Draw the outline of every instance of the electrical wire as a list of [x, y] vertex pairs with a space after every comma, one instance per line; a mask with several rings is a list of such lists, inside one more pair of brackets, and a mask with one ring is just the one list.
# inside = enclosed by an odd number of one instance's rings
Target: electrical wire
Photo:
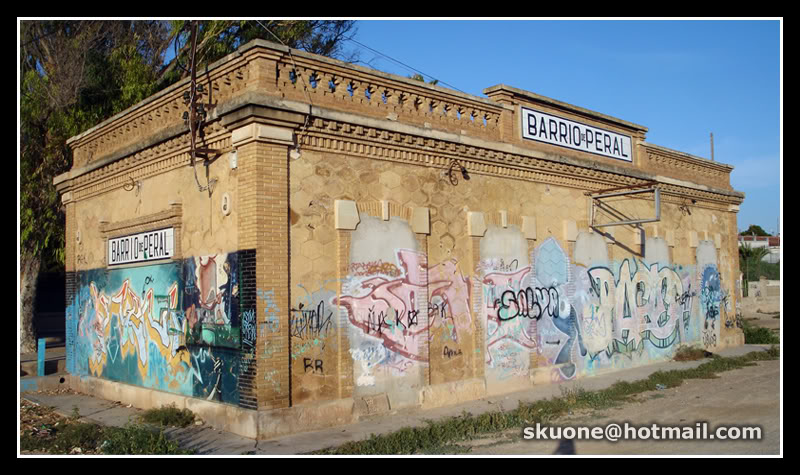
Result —
[[389, 56], [359, 42], [355, 40], [350, 38], [346, 38], [346, 40], [350, 41], [377, 54], [382, 56], [410, 70], [422, 75], [424, 77], [428, 77], [459, 92], [467, 94], [456, 87], [441, 80], [416, 69]]
[[191, 63], [190, 95], [189, 99], [190, 108], [189, 123], [191, 146], [190, 158], [196, 183], [200, 192], [208, 190], [211, 194], [211, 182], [209, 181], [205, 187], [200, 184], [196, 169], [196, 136], [194, 119], [196, 112], [196, 82], [195, 75], [196, 65], [195, 61], [196, 47], [196, 31], [192, 31], [191, 35], [192, 47]]

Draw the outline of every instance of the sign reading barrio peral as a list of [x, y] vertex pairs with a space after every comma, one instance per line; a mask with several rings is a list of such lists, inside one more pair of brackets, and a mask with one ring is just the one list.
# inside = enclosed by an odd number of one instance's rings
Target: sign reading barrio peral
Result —
[[116, 265], [143, 262], [168, 258], [172, 257], [174, 252], [174, 230], [172, 227], [115, 238], [108, 241], [108, 265]]
[[526, 139], [538, 141], [608, 157], [632, 162], [632, 142], [631, 137], [549, 114], [522, 107], [522, 136]]

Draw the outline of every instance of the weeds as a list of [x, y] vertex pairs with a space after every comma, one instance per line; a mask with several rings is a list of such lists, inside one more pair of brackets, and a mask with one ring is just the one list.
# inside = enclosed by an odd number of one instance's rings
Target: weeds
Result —
[[162, 430], [150, 426], [130, 424], [124, 427], [107, 427], [96, 423], [79, 421], [76, 407], [70, 417], [58, 416], [52, 409], [28, 404], [21, 416], [32, 423], [25, 423], [25, 430], [20, 432], [20, 450], [24, 451], [62, 455], [67, 454], [77, 454], [96, 455], [100, 454], [129, 455], [135, 454], [178, 455], [192, 454], [193, 451], [182, 450], [177, 443], [169, 440]]
[[168, 406], [147, 410], [141, 417], [143, 422], [164, 426], [186, 427], [192, 424], [195, 419], [195, 415], [188, 409], [179, 409], [173, 404]]
[[194, 451], [180, 449], [178, 443], [169, 440], [161, 430], [155, 430], [143, 425], [130, 425], [122, 428], [114, 427], [106, 428], [105, 439], [99, 447], [105, 455], [118, 455], [122, 454], [131, 455], [153, 454], [168, 455], [192, 455]]
[[347, 443], [341, 446], [317, 451], [312, 454], [362, 454], [412, 454], [429, 453], [451, 449], [455, 443], [472, 439], [482, 434], [495, 433], [539, 423], [550, 423], [574, 410], [587, 409], [597, 410], [618, 406], [637, 394], [655, 390], [659, 387], [673, 388], [679, 386], [684, 380], [717, 378], [717, 373], [753, 365], [758, 361], [773, 360], [779, 358], [779, 349], [774, 346], [767, 351], [752, 352], [744, 356], [726, 358], [715, 356], [696, 368], [655, 372], [646, 379], [631, 382], [619, 381], [607, 389], [596, 391], [587, 391], [582, 388], [563, 389], [561, 397], [520, 404], [516, 410], [504, 412], [491, 412], [475, 416], [465, 412], [460, 416], [452, 417], [437, 422], [427, 421], [426, 426], [413, 428], [406, 427], [392, 433], [381, 435], [372, 434], [368, 440]]
[[102, 439], [103, 427], [94, 423], [86, 423], [74, 422], [65, 424], [60, 427], [51, 427], [46, 434], [25, 434], [20, 439], [20, 450], [43, 451], [53, 454], [71, 454], [75, 448], [90, 452], [96, 450]]
[[745, 320], [743, 323], [743, 330], [745, 338], [745, 344], [780, 344], [780, 337], [771, 330], [766, 328], [755, 326]]
[[32, 434], [24, 434], [20, 439], [20, 449], [24, 451], [38, 451], [53, 454], [69, 454], [80, 453], [84, 454], [129, 455], [142, 454], [165, 455], [191, 455], [193, 451], [180, 449], [178, 443], [167, 439], [163, 431], [156, 431], [145, 426], [131, 425], [124, 427], [106, 427], [93, 423], [72, 422], [65, 424], [60, 428], [52, 431], [46, 438]]

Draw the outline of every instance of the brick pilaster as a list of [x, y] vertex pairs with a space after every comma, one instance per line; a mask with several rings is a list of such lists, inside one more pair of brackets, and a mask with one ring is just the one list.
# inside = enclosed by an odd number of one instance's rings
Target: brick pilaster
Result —
[[285, 139], [287, 135], [291, 136], [291, 130], [281, 129], [277, 137], [269, 133], [276, 127], [263, 128], [258, 124], [250, 124], [235, 131], [233, 146], [237, 148], [239, 175], [240, 206], [238, 227], [239, 233], [239, 249], [255, 252], [255, 293], [255, 307], [257, 334], [253, 385], [258, 408], [275, 408], [291, 406], [289, 332], [290, 283], [289, 276], [289, 220], [288, 143]]

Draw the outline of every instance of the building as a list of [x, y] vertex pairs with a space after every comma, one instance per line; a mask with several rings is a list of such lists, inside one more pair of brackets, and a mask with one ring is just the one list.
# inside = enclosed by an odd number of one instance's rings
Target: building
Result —
[[200, 413], [210, 424], [247, 436], [262, 438], [351, 422], [362, 416], [410, 406], [433, 407], [668, 359], [681, 344], [713, 349], [743, 343], [742, 331], [733, 324], [738, 266], [736, 214], [745, 195], [730, 187], [730, 166], [647, 143], [645, 127], [504, 85], [490, 87], [477, 97], [255, 40], [212, 66], [199, 78], [211, 107], [193, 146], [204, 156], [192, 162], [192, 134], [183, 118], [188, 79], [69, 140], [75, 166], [55, 180], [67, 213], [67, 364], [74, 387], [142, 407], [173, 403]]
[[768, 263], [776, 263], [780, 262], [780, 236], [760, 236], [738, 235], [739, 247], [748, 246], [752, 248], [765, 248], [770, 252], [764, 256], [761, 260]]

